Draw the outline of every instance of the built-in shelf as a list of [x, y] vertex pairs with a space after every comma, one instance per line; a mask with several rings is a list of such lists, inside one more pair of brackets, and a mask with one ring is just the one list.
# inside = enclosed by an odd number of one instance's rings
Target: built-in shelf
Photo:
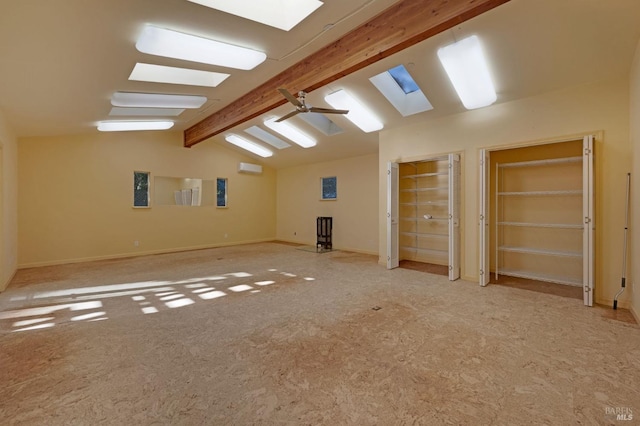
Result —
[[410, 189], [402, 189], [401, 192], [409, 192], [414, 193], [421, 192], [434, 191], [438, 191], [442, 190], [443, 191], [448, 190], [448, 187], [444, 186], [446, 187], [429, 187]]
[[552, 165], [572, 163], [579, 163], [583, 161], [583, 157], [563, 157], [565, 158], [560, 158], [540, 160], [526, 161], [521, 162], [503, 163], [499, 164], [498, 167], [503, 168], [510, 168], [527, 167], [548, 165]]
[[[575, 234], [560, 231], [561, 230], [584, 230], [584, 223], [553, 223], [555, 218], [558, 222], [566, 220], [567, 214], [573, 215], [574, 209], [579, 209], [578, 203], [572, 203], [569, 211], [559, 208], [565, 204], [557, 204], [562, 200], [579, 200], [583, 195], [582, 189], [574, 187], [573, 183], [578, 181], [582, 168], [572, 166], [583, 162], [583, 156], [570, 157], [496, 164], [495, 193], [495, 259], [496, 275], [504, 275], [569, 285], [582, 285], [582, 277], [575, 277], [576, 273], [570, 268], [564, 268], [564, 264], [570, 259], [582, 259], [583, 255], [581, 243]], [[531, 215], [532, 222], [512, 222], [501, 220], [526, 209], [526, 204], [513, 200], [517, 198], [522, 199], [527, 197], [536, 205], [535, 213]], [[505, 191], [511, 182], [517, 182], [519, 191]], [[560, 232], [539, 232], [535, 228], [551, 228]], [[565, 239], [561, 249], [554, 248], [560, 239]], [[529, 266], [516, 266], [526, 259]], [[530, 228], [515, 232], [512, 227]], [[548, 270], [551, 274], [540, 273], [536, 270]], [[581, 217], [581, 211], [576, 211], [574, 217]], [[513, 170], [517, 168], [532, 168], [529, 170]], [[514, 252], [518, 257], [505, 255]], [[540, 245], [548, 248], [541, 250]], [[555, 168], [549, 170], [548, 165]], [[541, 215], [535, 214], [544, 211]]]
[[414, 252], [419, 252], [424, 254], [439, 255], [444, 255], [448, 256], [448, 250], [443, 250], [428, 248], [430, 249], [410, 246], [401, 246], [400, 248], [403, 250]]
[[582, 286], [582, 279], [572, 279], [565, 277], [558, 277], [541, 274], [533, 273], [526, 271], [507, 269], [499, 269], [498, 274], [534, 280], [561, 284], [575, 286]]
[[506, 192], [499, 192], [498, 195], [503, 196], [557, 196], [578, 195], [582, 195], [583, 191], [581, 190], [558, 190], [556, 191], [528, 191]]
[[424, 177], [439, 176], [443, 176], [448, 175], [448, 172], [436, 172], [432, 173], [426, 173], [410, 175], [405, 175], [401, 177], [404, 179], [412, 179]]
[[569, 229], [578, 229], [582, 230], [585, 226], [582, 224], [560, 224], [538, 223], [511, 222], [499, 222], [496, 224], [500, 226], [523, 227], [531, 227], [546, 228]]
[[436, 238], [441, 238], [448, 239], [448, 235], [444, 234], [429, 233], [419, 232], [402, 232], [399, 234], [403, 235], [415, 237]]
[[448, 206], [448, 201], [444, 200], [446, 201], [432, 201], [418, 202], [414, 202], [400, 203], [400, 205], [409, 206]]
[[542, 255], [564, 257], [569, 257], [582, 258], [582, 252], [578, 252], [557, 250], [538, 249], [525, 247], [520, 247], [500, 246], [498, 249], [503, 252], [509, 252], [529, 254]]

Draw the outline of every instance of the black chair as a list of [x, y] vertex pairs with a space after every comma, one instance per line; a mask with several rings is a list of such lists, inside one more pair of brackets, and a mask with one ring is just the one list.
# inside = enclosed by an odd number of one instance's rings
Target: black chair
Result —
[[317, 217], [317, 236], [316, 251], [321, 250], [332, 250], [332, 217]]

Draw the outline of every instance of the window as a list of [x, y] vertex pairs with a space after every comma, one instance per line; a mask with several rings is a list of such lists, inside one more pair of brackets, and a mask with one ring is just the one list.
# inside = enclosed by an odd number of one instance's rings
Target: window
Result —
[[337, 200], [337, 177], [321, 177], [321, 200]]
[[216, 207], [227, 207], [227, 188], [228, 178], [217, 178], [216, 183]]
[[133, 207], [150, 207], [149, 189], [150, 173], [146, 172], [134, 171], [134, 183], [133, 181], [134, 198]]

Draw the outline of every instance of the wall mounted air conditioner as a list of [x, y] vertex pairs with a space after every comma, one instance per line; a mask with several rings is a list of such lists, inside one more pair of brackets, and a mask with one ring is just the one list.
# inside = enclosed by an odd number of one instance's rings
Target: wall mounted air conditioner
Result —
[[238, 172], [241, 173], [261, 174], [262, 172], [262, 166], [260, 165], [248, 163], [240, 162], [238, 166]]

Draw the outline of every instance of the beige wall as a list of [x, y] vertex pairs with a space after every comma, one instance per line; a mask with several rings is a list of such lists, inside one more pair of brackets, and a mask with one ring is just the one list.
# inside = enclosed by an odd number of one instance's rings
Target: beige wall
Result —
[[640, 283], [640, 262], [638, 262], [638, 255], [640, 252], [640, 223], [637, 218], [640, 216], [640, 40], [637, 46], [631, 71], [630, 84], [630, 126], [633, 163], [631, 189], [632, 197], [632, 218], [629, 231], [631, 252], [628, 258], [630, 265], [630, 275], [627, 281], [627, 289], [632, 295], [632, 308], [638, 321], [640, 321]]
[[0, 110], [0, 291], [4, 290], [13, 276], [17, 268], [18, 226], [17, 198], [18, 194], [18, 167], [17, 140]]
[[[596, 143], [596, 290], [595, 299], [597, 303], [610, 304], [619, 286], [622, 254], [620, 249], [624, 230], [620, 225], [624, 219], [624, 181], [626, 173], [631, 167], [629, 135], [629, 92], [627, 79], [617, 79], [590, 85], [570, 88], [516, 101], [458, 114], [426, 123], [381, 132], [379, 159], [379, 242], [380, 264], [386, 256], [386, 162], [391, 161], [407, 161], [433, 155], [454, 152], [462, 152], [462, 276], [466, 279], [478, 281], [478, 164], [479, 149], [503, 147], [564, 138], [568, 136], [603, 131], [604, 138]], [[621, 307], [629, 305], [628, 293], [619, 303]]]
[[[205, 143], [190, 149], [182, 148], [182, 135], [178, 132], [124, 132], [120, 133], [99, 133], [73, 136], [20, 139], [18, 159], [19, 167], [19, 246], [18, 263], [22, 267], [188, 249], [275, 239], [276, 205], [275, 197], [276, 179], [275, 170], [265, 167], [262, 175], [238, 174], [238, 162], [257, 162], [233, 150], [211, 143]], [[212, 207], [162, 206], [152, 205], [150, 209], [132, 209], [133, 170], [151, 172], [151, 176], [167, 176], [211, 179], [228, 177], [229, 207], [224, 209]]]
[[[376, 254], [378, 246], [378, 220], [377, 216], [378, 196], [378, 154], [364, 156], [283, 169], [278, 170], [277, 239], [311, 245], [316, 244], [316, 217], [321, 216], [333, 216], [333, 248]], [[338, 199], [334, 201], [320, 201], [320, 177], [337, 176], [337, 191]]]

